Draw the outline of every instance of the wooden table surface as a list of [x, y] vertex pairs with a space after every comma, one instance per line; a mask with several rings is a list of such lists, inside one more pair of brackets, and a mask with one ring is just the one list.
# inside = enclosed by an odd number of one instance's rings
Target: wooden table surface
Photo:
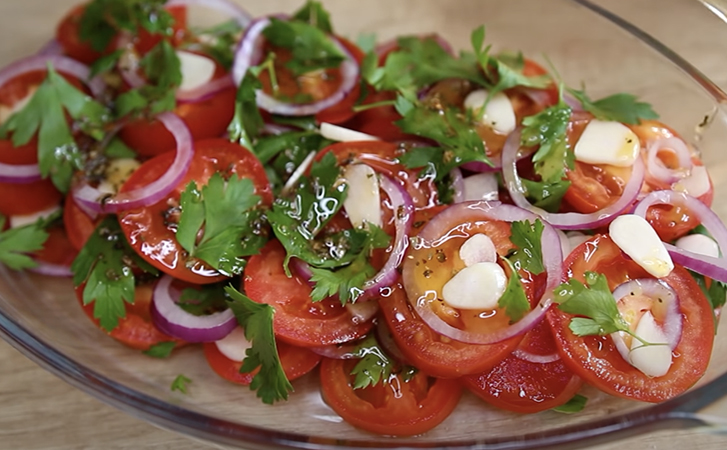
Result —
[[[21, 449], [30, 450], [150, 448], [184, 450], [216, 447], [201, 443], [143, 422], [109, 406], [72, 387], [40, 368], [4, 342], [0, 341], [0, 445], [0, 449]], [[727, 86], [727, 25], [717, 20], [686, 24], [683, 19], [700, 7], [696, 1], [632, 0], [639, 5], [639, 11], [628, 18], [660, 38], [688, 59], [721, 86]], [[46, 1], [1, 0], [0, 5], [0, 17], [4, 26], [1, 36], [6, 39], [16, 31], [30, 40], [29, 48], [37, 47], [50, 35], [54, 20], [74, 2], [70, 0]], [[727, 448], [727, 437], [694, 430], [662, 432], [596, 447], [599, 450], [662, 449], [695, 448], [710, 450]], [[618, 11], [626, 7], [630, 0], [605, 0], [601, 2]], [[1, 45], [0, 62], [19, 55], [7, 45]], [[727, 417], [727, 405], [718, 412]], [[46, 26], [37, 28], [38, 20]]]

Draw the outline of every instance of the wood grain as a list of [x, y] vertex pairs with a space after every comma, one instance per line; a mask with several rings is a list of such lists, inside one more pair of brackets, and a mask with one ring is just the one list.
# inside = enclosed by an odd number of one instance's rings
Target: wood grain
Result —
[[[0, 449], [50, 450], [146, 448], [184, 450], [218, 448], [150, 425], [109, 406], [70, 386], [33, 363], [4, 342], [0, 343]], [[727, 86], [727, 25], [715, 20], [688, 22], [694, 8], [700, 8], [696, 1], [678, 0], [661, 1], [653, 0], [603, 0], [615, 11], [622, 11], [636, 3], [640, 8], [628, 18], [642, 26], [688, 59], [721, 86]], [[23, 36], [23, 41], [0, 45], [0, 61], [8, 61], [26, 54], [28, 49], [39, 48], [51, 34], [57, 20], [76, 0], [39, 1], [1, 0], [0, 5], [0, 22], [3, 26], [1, 35], [5, 40], [12, 36]], [[727, 437], [694, 430], [655, 433], [637, 438], [594, 447], [597, 450], [625, 450], [698, 448], [704, 450], [727, 449]], [[727, 417], [727, 406], [717, 411]], [[622, 70], [639, 70], [635, 67], [623, 67]], [[548, 20], [546, 9], [542, 20]]]

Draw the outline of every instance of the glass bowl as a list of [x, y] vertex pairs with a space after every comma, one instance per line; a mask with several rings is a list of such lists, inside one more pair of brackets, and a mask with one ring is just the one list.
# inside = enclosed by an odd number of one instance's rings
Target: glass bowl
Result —
[[[362, 432], [345, 423], [321, 400], [316, 373], [293, 382], [296, 391], [288, 402], [269, 406], [261, 404], [248, 389], [234, 386], [217, 377], [207, 365], [199, 348], [192, 346], [180, 349], [169, 360], [156, 360], [119, 345], [93, 326], [78, 308], [70, 280], [13, 272], [0, 266], [0, 335], [25, 355], [69, 383], [111, 405], [154, 424], [204, 440], [248, 448], [289, 448], [326, 449], [336, 447], [498, 448], [521, 449], [550, 446], [575, 447], [651, 430], [725, 423], [708, 414], [708, 407], [727, 391], [727, 331], [720, 329], [708, 372], [693, 390], [658, 406], [614, 398], [585, 387], [584, 393], [590, 399], [584, 411], [570, 416], [549, 411], [532, 415], [519, 415], [498, 410], [466, 394], [455, 412], [441, 425], [424, 435], [411, 438], [393, 438]], [[470, 31], [484, 22], [487, 26], [487, 40], [499, 49], [522, 50], [526, 55], [540, 61], [550, 61], [570, 86], [586, 85], [592, 97], [627, 91], [652, 104], [665, 121], [698, 147], [714, 180], [717, 200], [727, 189], [727, 157], [722, 150], [727, 138], [727, 123], [722, 105], [727, 95], [675, 52], [620, 17], [638, 17], [647, 13], [632, 2], [617, 2], [619, 16], [583, 0], [443, 1], [370, 0], [363, 9], [350, 2], [327, 2], [338, 32], [348, 37], [375, 31], [381, 41], [402, 34], [438, 32], [457, 48], [468, 48]], [[1, 18], [0, 62], [4, 64], [34, 51], [50, 38], [55, 23], [77, 0], [57, 0], [50, 5], [43, 0], [8, 0], [10, 14]], [[239, 1], [252, 15], [291, 11], [301, 4], [298, 0]], [[38, 11], [39, 27], [11, 20], [14, 6], [25, 11]], [[195, 381], [189, 395], [170, 391], [171, 381], [181, 373]], [[699, 8], [692, 8], [696, 17], [687, 17], [686, 21], [717, 20]], [[716, 201], [717, 213], [727, 219], [727, 204]], [[20, 44], [7, 36], [24, 36]], [[657, 6], [663, 2], [635, 2]]]

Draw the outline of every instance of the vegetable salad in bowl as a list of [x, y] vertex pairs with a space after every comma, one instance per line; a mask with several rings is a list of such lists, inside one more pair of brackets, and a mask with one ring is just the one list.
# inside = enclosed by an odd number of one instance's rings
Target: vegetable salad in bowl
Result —
[[[96, 327], [120, 343], [160, 359], [188, 350], [202, 353], [210, 374], [253, 390], [262, 403], [274, 404], [296, 396], [296, 379], [317, 379], [323, 402], [351, 426], [386, 436], [416, 436], [431, 431], [457, 409], [464, 392], [505, 411], [576, 413], [589, 405], [584, 388], [643, 402], [664, 402], [690, 389], [707, 371], [720, 310], [725, 301], [727, 228], [710, 208], [715, 190], [697, 149], [661, 120], [653, 107], [627, 92], [598, 98], [565, 83], [555, 68], [517, 52], [492, 50], [483, 25], [471, 31], [469, 47], [458, 52], [439, 34], [405, 35], [391, 40], [347, 39], [333, 28], [328, 12], [315, 0], [292, 12], [255, 17], [226, 0], [93, 0], [70, 11], [58, 24], [56, 38], [39, 52], [0, 69], [0, 208], [4, 230], [0, 235], [0, 261], [9, 268], [71, 278], [79, 307]], [[214, 9], [229, 19], [209, 27], [189, 26], [190, 5]], [[170, 389], [194, 396], [189, 386], [207, 382], [181, 373], [169, 380]]]

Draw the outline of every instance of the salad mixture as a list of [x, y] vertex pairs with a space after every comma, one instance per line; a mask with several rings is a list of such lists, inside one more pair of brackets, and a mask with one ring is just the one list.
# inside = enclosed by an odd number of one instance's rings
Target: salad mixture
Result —
[[[614, 396], [649, 402], [665, 401], [689, 389], [707, 369], [719, 312], [725, 301], [727, 229], [710, 209], [714, 188], [696, 150], [657, 117], [651, 106], [624, 92], [593, 100], [585, 90], [565, 86], [556, 73], [517, 53], [492, 51], [482, 26], [471, 33], [471, 47], [457, 54], [439, 35], [404, 36], [384, 43], [366, 35], [353, 42], [335, 31], [322, 4], [311, 0], [294, 13], [253, 18], [229, 0], [93, 0], [70, 11], [58, 25], [56, 38], [40, 52], [0, 69], [0, 261], [10, 268], [72, 277], [79, 304], [94, 324], [118, 342], [162, 359], [181, 346], [199, 344], [213, 373], [233, 383], [249, 386], [265, 404], [287, 399], [296, 378], [317, 370], [324, 401], [351, 425], [385, 435], [417, 435], [435, 427], [454, 410], [464, 389], [497, 407], [521, 413], [580, 411], [588, 400], [578, 393], [584, 382]], [[230, 19], [206, 29], [187, 25], [188, 5], [217, 9]], [[191, 380], [180, 373], [171, 388], [185, 392]]]

